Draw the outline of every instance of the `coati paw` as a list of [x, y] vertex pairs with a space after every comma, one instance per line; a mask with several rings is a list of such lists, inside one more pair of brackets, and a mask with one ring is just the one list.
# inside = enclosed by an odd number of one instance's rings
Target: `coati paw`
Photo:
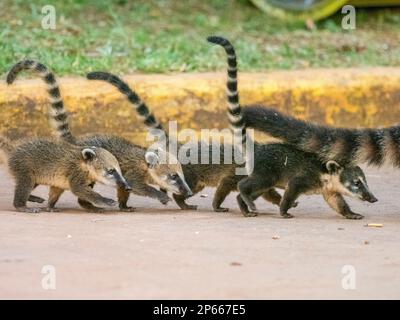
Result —
[[219, 207], [220, 208], [215, 208], [214, 211], [217, 212], [228, 212], [229, 210], [229, 208]]
[[128, 206], [124, 207], [120, 207], [119, 210], [122, 212], [132, 212], [136, 211], [136, 208]]
[[93, 213], [104, 213], [105, 211], [105, 209], [100, 207], [93, 207], [89, 209], [88, 212]]
[[258, 212], [256, 211], [250, 211], [248, 212], [243, 212], [244, 217], [254, 217], [258, 216]]
[[288, 219], [293, 218], [295, 217], [289, 213], [283, 213], [281, 214], [282, 218]]
[[20, 212], [31, 213], [40, 213], [41, 209], [40, 211], [40, 208], [31, 208], [24, 207], [20, 208], [18, 208], [16, 209]]
[[160, 196], [159, 201], [164, 205], [166, 205], [170, 200], [171, 202], [171, 198], [170, 198], [166, 195], [161, 197]]
[[61, 211], [57, 208], [51, 207], [46, 207], [45, 210], [47, 212], [59, 212]]
[[187, 205], [184, 207], [180, 209], [185, 210], [197, 210], [198, 208], [198, 206], [196, 205]]
[[102, 201], [105, 205], [110, 206], [115, 206], [119, 203], [118, 202], [112, 199], [104, 198], [104, 200]]
[[348, 214], [346, 214], [345, 217], [347, 219], [359, 220], [364, 218], [364, 216], [360, 214], [352, 213]]

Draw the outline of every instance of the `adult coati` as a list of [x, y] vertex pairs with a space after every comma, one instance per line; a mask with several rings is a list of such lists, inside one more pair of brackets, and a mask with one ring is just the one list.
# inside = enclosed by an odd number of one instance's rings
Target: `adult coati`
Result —
[[[369, 190], [363, 171], [358, 166], [350, 166], [342, 167], [336, 161], [321, 162], [315, 154], [303, 152], [287, 144], [262, 144], [254, 143], [254, 167], [249, 176], [242, 179], [237, 183], [240, 194], [236, 197], [242, 212], [246, 216], [258, 215], [254, 200], [266, 192], [276, 187], [286, 189], [283, 198], [278, 195], [276, 201], [280, 203], [280, 214], [286, 218], [294, 217], [287, 211], [295, 205], [297, 197], [305, 193], [322, 193], [325, 200], [333, 209], [348, 219], [360, 219], [364, 216], [352, 212], [342, 195], [349, 195], [366, 201], [373, 202], [378, 201]], [[231, 126], [235, 133], [241, 135], [243, 139], [237, 139], [238, 149], [243, 149], [246, 139], [246, 132], [247, 124], [246, 119], [242, 115], [242, 109], [239, 103], [239, 95], [237, 89], [237, 66], [235, 50], [230, 42], [225, 38], [213, 36], [209, 37], [207, 41], [220, 45], [225, 49], [228, 60], [228, 80], [227, 84], [228, 104], [228, 116]]]
[[112, 206], [118, 203], [113, 200], [102, 196], [92, 189], [91, 185], [96, 182], [119, 187], [127, 191], [131, 188], [122, 175], [117, 159], [105, 149], [93, 147], [79, 147], [63, 141], [57, 141], [53, 139], [34, 139], [15, 144], [0, 135], [0, 147], [3, 152], [10, 172], [14, 177], [16, 184], [13, 203], [15, 208], [19, 211], [33, 213], [41, 212], [39, 208], [30, 208], [26, 206], [27, 201], [42, 202], [41, 198], [29, 195], [37, 185], [48, 185], [52, 187], [49, 195], [47, 211], [58, 211], [54, 205], [64, 190], [69, 190], [84, 203], [91, 206], [100, 205]]
[[248, 126], [266, 133], [298, 148], [307, 152], [315, 153], [321, 161], [325, 161], [333, 160], [343, 165], [364, 163], [378, 167], [386, 163], [400, 168], [400, 126], [394, 126], [386, 128], [376, 129], [356, 129], [338, 128], [319, 125], [297, 119], [272, 109], [261, 106], [249, 106], [243, 109], [243, 117]]
[[[178, 194], [191, 195], [191, 191], [188, 187], [185, 181], [181, 166], [178, 161], [161, 162], [160, 159], [174, 159], [174, 156], [161, 147], [150, 150], [132, 143], [127, 140], [117, 136], [100, 134], [93, 134], [80, 137], [75, 137], [71, 134], [68, 115], [65, 109], [55, 77], [43, 64], [32, 60], [23, 60], [14, 65], [7, 76], [7, 83], [12, 84], [21, 70], [31, 70], [37, 72], [47, 85], [51, 101], [51, 116], [58, 135], [62, 140], [78, 145], [87, 145], [94, 146], [106, 149], [116, 157], [120, 164], [122, 173], [125, 177], [132, 188], [130, 192], [143, 196], [151, 197], [159, 200], [161, 203], [166, 204], [170, 199], [166, 193], [158, 190], [150, 185], [154, 184]], [[136, 94], [129, 94], [128, 99], [135, 105], [135, 109], [144, 119], [144, 123], [150, 128], [159, 128], [160, 126], [145, 104]], [[135, 209], [126, 205], [129, 197], [129, 192], [123, 188], [118, 187], [117, 190], [120, 211], [132, 211]], [[79, 201], [82, 206], [87, 207], [85, 202]], [[89, 206], [89, 209], [97, 210]]]

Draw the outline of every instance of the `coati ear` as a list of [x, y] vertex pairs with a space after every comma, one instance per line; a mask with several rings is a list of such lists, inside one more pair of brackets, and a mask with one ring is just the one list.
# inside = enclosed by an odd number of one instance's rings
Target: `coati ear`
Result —
[[159, 157], [156, 152], [152, 151], [147, 151], [145, 155], [145, 160], [149, 167], [149, 168], [153, 168], [157, 166], [158, 165], [160, 160]]
[[342, 167], [335, 161], [331, 160], [326, 163], [326, 167], [328, 171], [328, 173], [333, 174], [337, 173]]
[[81, 154], [82, 152], [82, 156], [84, 160], [89, 161], [93, 160], [96, 156], [96, 154], [94, 150], [90, 148], [84, 148], [86, 149], [82, 149]]

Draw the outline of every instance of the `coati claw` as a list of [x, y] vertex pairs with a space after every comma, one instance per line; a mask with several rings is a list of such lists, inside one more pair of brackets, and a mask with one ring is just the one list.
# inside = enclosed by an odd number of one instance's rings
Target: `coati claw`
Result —
[[281, 214], [282, 218], [288, 219], [293, 218], [295, 217], [291, 214], [289, 213], [288, 213], [283, 213]]
[[46, 207], [44, 210], [47, 212], [59, 212], [61, 211], [57, 208]]
[[364, 218], [364, 216], [360, 214], [352, 213], [350, 214], [346, 214], [345, 217], [347, 219], [359, 220]]
[[295, 201], [291, 207], [292, 208], [294, 208], [298, 206], [299, 202], [297, 200], [296, 203]]

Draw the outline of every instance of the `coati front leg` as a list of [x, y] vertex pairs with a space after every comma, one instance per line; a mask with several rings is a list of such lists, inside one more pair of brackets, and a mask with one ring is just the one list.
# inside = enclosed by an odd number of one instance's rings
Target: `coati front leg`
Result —
[[[272, 188], [262, 194], [263, 199], [274, 204], [278, 206], [280, 206], [281, 200], [282, 200], [282, 196], [277, 192], [275, 188]], [[292, 208], [297, 207], [298, 203], [297, 201], [293, 203]]]
[[215, 212], [226, 212], [230, 209], [226, 208], [220, 206], [232, 190], [233, 191], [237, 189], [237, 183], [244, 177], [238, 176], [227, 176], [229, 177], [224, 177], [220, 182], [218, 186], [214, 196], [212, 205]]
[[296, 177], [291, 179], [288, 184], [282, 199], [280, 206], [280, 213], [283, 218], [293, 218], [294, 216], [288, 213], [288, 210], [294, 206], [298, 197], [309, 189], [309, 185], [304, 181], [308, 181], [306, 177]]
[[117, 194], [118, 198], [119, 206], [120, 211], [125, 212], [131, 212], [135, 211], [135, 208], [133, 207], [128, 206], [127, 204], [130, 194], [131, 193], [127, 191], [123, 188], [119, 187], [117, 189]]
[[334, 210], [343, 216], [347, 219], [362, 219], [363, 217], [362, 215], [352, 212], [352, 211], [341, 194], [334, 192], [323, 192], [323, 196], [325, 200], [333, 210]]
[[16, 183], [13, 204], [17, 211], [31, 213], [40, 213], [40, 208], [27, 208], [26, 204], [29, 198], [30, 194], [34, 188], [35, 184], [32, 180], [29, 174], [24, 173], [20, 173], [20, 176], [16, 177]]
[[[198, 206], [196, 205], [191, 205], [186, 203], [185, 200], [188, 198], [182, 195], [174, 194], [173, 193], [173, 198], [176, 203], [180, 208], [180, 209], [185, 210], [197, 210]], [[193, 193], [195, 193], [194, 191]]]
[[56, 187], [51, 186], [49, 191], [48, 204], [46, 210], [46, 211], [51, 212], [59, 212], [59, 209], [55, 208], [55, 205], [64, 191], [63, 189]]
[[126, 172], [124, 175], [128, 183], [132, 188], [132, 192], [138, 195], [150, 197], [158, 200], [165, 205], [171, 200], [166, 193], [156, 189], [145, 182], [146, 181], [145, 177], [137, 172]]
[[72, 193], [78, 197], [78, 201], [80, 205], [84, 207], [85, 209], [92, 210], [93, 208], [86, 204], [89, 203], [94, 206], [95, 204], [100, 205], [113, 206], [118, 203], [112, 199], [101, 196], [101, 195], [93, 190], [91, 186], [87, 184], [84, 177], [79, 175], [79, 172], [69, 177], [69, 183]]

